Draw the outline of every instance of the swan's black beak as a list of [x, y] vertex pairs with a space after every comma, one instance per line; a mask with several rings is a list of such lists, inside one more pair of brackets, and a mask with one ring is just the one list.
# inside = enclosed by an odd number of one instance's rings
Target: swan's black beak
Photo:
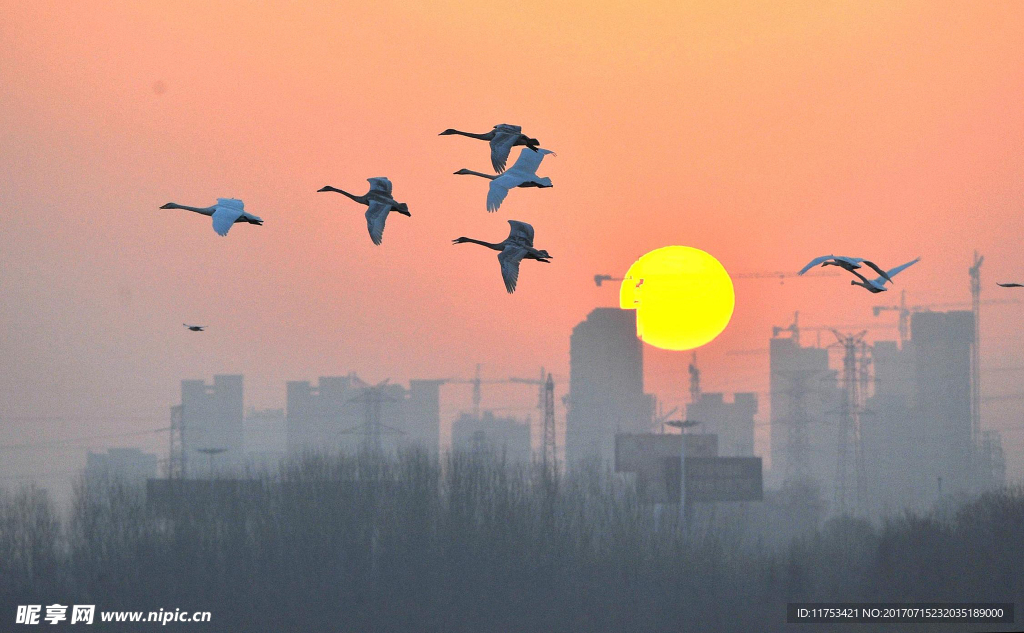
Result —
[[170, 209], [175, 208], [171, 205], [173, 205], [173, 203], [167, 203], [158, 208], [163, 209]]
[[329, 186], [326, 186], [320, 189], [316, 191], [318, 192], [330, 192], [331, 190]]

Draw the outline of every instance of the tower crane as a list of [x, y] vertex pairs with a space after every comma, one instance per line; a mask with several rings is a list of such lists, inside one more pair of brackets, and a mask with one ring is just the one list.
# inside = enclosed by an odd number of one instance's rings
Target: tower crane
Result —
[[554, 411], [554, 381], [552, 373], [546, 373], [542, 366], [539, 379], [512, 377], [508, 378], [509, 383], [527, 384], [538, 386], [538, 408], [542, 425], [541, 440], [543, 465], [546, 472], [556, 467], [556, 459], [557, 453], [556, 445]]
[[[840, 275], [841, 273], [837, 271], [827, 271], [808, 273], [800, 276], [797, 272], [777, 271], [763, 272], [741, 273], [729, 276], [734, 279], [778, 279], [782, 284], [786, 278], [801, 276], [804, 277], [835, 277]], [[607, 274], [598, 274], [593, 277], [596, 286], [601, 287], [604, 282], [618, 282], [623, 281], [623, 278], [614, 277]]]
[[624, 279], [620, 278], [612, 277], [611, 275], [603, 274], [598, 274], [593, 277], [595, 283], [597, 287], [601, 287], [604, 281], [621, 281]]
[[841, 274], [837, 271], [825, 271], [810, 273], [802, 275], [796, 272], [778, 271], [772, 272], [763, 272], [741, 273], [731, 276], [736, 279], [778, 279], [782, 285], [786, 278], [801, 276], [802, 277], [835, 277]]
[[480, 419], [481, 409], [481, 386], [484, 384], [492, 384], [509, 382], [504, 380], [481, 380], [481, 364], [477, 363], [475, 373], [473, 379], [463, 379], [455, 378], [441, 379], [444, 384], [472, 384], [472, 390], [473, 414], [475, 419]]

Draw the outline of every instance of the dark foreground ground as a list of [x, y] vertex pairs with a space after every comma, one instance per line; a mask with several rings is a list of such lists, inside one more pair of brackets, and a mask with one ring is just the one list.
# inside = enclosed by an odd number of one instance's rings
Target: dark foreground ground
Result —
[[[70, 512], [58, 512], [38, 488], [0, 493], [0, 630], [300, 632], [333, 631], [558, 632], [851, 630], [974, 631], [1024, 630], [1024, 493], [1019, 487], [969, 500], [955, 510], [892, 517], [878, 525], [846, 517], [796, 534], [757, 509], [699, 512], [684, 535], [672, 517], [655, 526], [650, 507], [639, 504], [630, 486], [595, 470], [554, 480], [537, 470], [507, 467], [497, 458], [453, 456], [440, 463], [420, 454], [407, 454], [396, 460], [309, 457], [244, 483], [226, 481], [147, 490], [114, 482], [80, 485]], [[787, 602], [1014, 602], [1019, 625], [784, 625]], [[212, 612], [209, 624], [14, 625], [17, 604], [95, 604], [98, 610]]]

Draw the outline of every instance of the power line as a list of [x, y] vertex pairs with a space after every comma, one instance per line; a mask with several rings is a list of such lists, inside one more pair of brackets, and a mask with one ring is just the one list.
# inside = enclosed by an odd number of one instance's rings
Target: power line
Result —
[[68, 470], [64, 471], [50, 471], [41, 473], [25, 475], [18, 475], [0, 476], [0, 480], [20, 480], [41, 479], [45, 479], [78, 474], [80, 470]]
[[129, 422], [163, 420], [166, 419], [165, 416], [120, 416], [98, 415], [62, 415], [40, 416], [16, 416], [0, 415], [0, 420], [7, 421], [32, 422], [63, 421], [95, 420], [117, 422]]
[[0, 445], [0, 450], [7, 450], [44, 447], [55, 445], [72, 444], [78, 442], [82, 442], [100, 439], [109, 439], [123, 437], [131, 437], [152, 434], [170, 430], [170, 426], [161, 428], [136, 432], [99, 435], [84, 437], [45, 441], [29, 443]]

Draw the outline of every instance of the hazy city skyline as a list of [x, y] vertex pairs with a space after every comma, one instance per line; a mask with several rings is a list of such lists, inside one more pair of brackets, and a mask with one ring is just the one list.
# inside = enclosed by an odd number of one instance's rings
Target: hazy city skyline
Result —
[[[912, 304], [969, 300], [966, 270], [975, 248], [985, 255], [983, 299], [1019, 297], [994, 282], [1020, 280], [1020, 149], [1024, 127], [1014, 107], [1024, 89], [1024, 7], [1012, 3], [978, 6], [955, 14], [935, 4], [713, 8], [679, 4], [533, 6], [535, 42], [491, 8], [458, 2], [428, 10], [398, 1], [370, 7], [216, 5], [75, 6], [2, 2], [0, 112], [4, 120], [0, 205], [6, 221], [0, 236], [0, 322], [7, 333], [0, 356], [0, 443], [134, 432], [164, 426], [182, 379], [244, 373], [247, 407], [281, 408], [287, 381], [358, 372], [368, 381], [468, 377], [478, 361], [495, 376], [534, 375], [539, 365], [567, 377], [570, 330], [595, 307], [615, 305], [615, 285], [593, 286], [594, 273], [620, 274], [649, 249], [675, 243], [700, 247], [720, 259], [736, 281], [736, 313], [723, 335], [698, 353], [707, 391], [768, 391], [767, 354], [727, 352], [764, 349], [772, 326], [787, 325], [797, 309], [806, 325], [895, 323], [894, 314], [871, 317], [870, 306], [897, 303], [902, 289]], [[456, 168], [486, 168], [476, 143], [446, 143], [435, 134], [446, 127], [485, 128], [499, 119], [521, 123], [561, 155], [544, 166], [557, 185], [538, 199], [510, 196], [501, 213], [545, 223], [545, 244], [559, 260], [524, 272], [530, 281], [511, 299], [496, 282], [490, 253], [455, 253], [446, 241], [460, 234], [487, 234], [492, 226], [479, 204], [479, 183], [450, 175]], [[893, 263], [923, 257], [877, 298], [829, 279], [739, 279], [736, 274], [796, 269], [818, 252], [855, 252]], [[314, 192], [326, 182], [355, 186], [374, 173], [390, 173], [415, 214], [378, 249], [366, 242], [362, 215]], [[218, 195], [240, 195], [267, 226], [219, 239], [199, 217], [157, 209], [169, 199], [212, 200]], [[1016, 305], [993, 305], [982, 308], [982, 365], [994, 368], [1023, 366]], [[685, 402], [688, 356], [645, 348], [645, 388], [671, 406]], [[985, 426], [1004, 429], [1011, 478], [1021, 475], [1020, 398], [986, 402]], [[1020, 373], [983, 373], [985, 396], [1017, 395]], [[495, 59], [517, 60], [532, 72], [502, 76], [500, 96], [492, 86]], [[10, 456], [4, 468], [32, 473], [22, 457]], [[373, 42], [382, 27], [395, 37], [384, 49]], [[209, 325], [203, 334], [183, 331], [182, 321]], [[894, 329], [871, 331], [870, 338], [896, 338]], [[410, 100], [373, 98], [400, 91]]]

